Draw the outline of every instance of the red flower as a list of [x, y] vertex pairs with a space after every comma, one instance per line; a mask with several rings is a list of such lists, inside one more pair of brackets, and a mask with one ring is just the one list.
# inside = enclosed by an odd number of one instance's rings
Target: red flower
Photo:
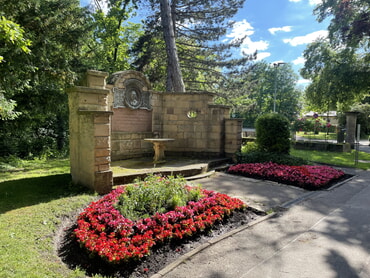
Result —
[[328, 166], [308, 166], [310, 165], [296, 166], [281, 165], [271, 162], [266, 163], [260, 163], [240, 164], [229, 167], [228, 173], [231, 173], [254, 177], [259, 177], [295, 185], [306, 188], [311, 187], [319, 188], [325, 186], [335, 179], [338, 179], [344, 175], [343, 171], [332, 168]]
[[202, 190], [203, 198], [196, 202], [190, 202], [185, 206], [176, 208], [175, 210], [164, 213], [157, 213], [150, 217], [134, 222], [122, 216], [118, 210], [113, 207], [119, 196], [124, 193], [124, 187], [119, 187], [96, 202], [92, 202], [78, 217], [77, 222], [77, 228], [73, 231], [78, 242], [89, 251], [96, 254], [110, 262], [115, 263], [122, 261], [133, 259], [139, 259], [149, 254], [152, 246], [167, 239], [175, 238], [182, 239], [183, 237], [190, 236], [213, 225], [235, 210], [246, 208], [246, 206], [241, 200], [227, 196], [227, 195], [207, 190]]

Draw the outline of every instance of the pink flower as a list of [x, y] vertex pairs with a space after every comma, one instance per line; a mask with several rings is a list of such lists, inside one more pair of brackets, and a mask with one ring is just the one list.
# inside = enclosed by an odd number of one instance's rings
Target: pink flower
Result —
[[334, 180], [338, 179], [344, 175], [344, 172], [327, 166], [308, 166], [310, 165], [296, 166], [281, 165], [271, 162], [266, 163], [260, 163], [240, 164], [229, 167], [228, 173], [238, 174], [253, 177], [265, 178], [306, 188], [312, 188], [310, 187], [319, 188], [325, 186]]
[[198, 202], [190, 202], [185, 206], [176, 208], [175, 210], [164, 213], [157, 213], [150, 217], [134, 222], [122, 216], [118, 210], [113, 207], [119, 196], [124, 193], [124, 187], [119, 187], [99, 200], [90, 204], [78, 217], [77, 222], [77, 228], [73, 231], [78, 242], [89, 251], [96, 254], [110, 262], [115, 263], [132, 259], [139, 259], [149, 254], [152, 246], [167, 239], [187, 237], [212, 226], [234, 210], [242, 209], [247, 207], [241, 200], [227, 196], [227, 195], [207, 190], [202, 190], [203, 196]]

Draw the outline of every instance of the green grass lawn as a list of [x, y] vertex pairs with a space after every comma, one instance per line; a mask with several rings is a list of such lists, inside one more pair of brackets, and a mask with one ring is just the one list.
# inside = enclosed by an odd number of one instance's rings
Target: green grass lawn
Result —
[[366, 170], [370, 169], [370, 154], [363, 152], [358, 152], [358, 159], [362, 161], [367, 161], [365, 162], [360, 162], [355, 166], [355, 151], [350, 152], [346, 153], [332, 152], [314, 151], [300, 150], [296, 150], [292, 148], [290, 154], [294, 156], [299, 157], [314, 162], [329, 164], [337, 166], [348, 167], [352, 167], [361, 169]]
[[[69, 159], [55, 160], [14, 161], [10, 163], [0, 162], [0, 277], [8, 278], [15, 277], [23, 278], [42, 277], [85, 277], [83, 271], [77, 269], [73, 270], [68, 269], [60, 260], [55, 251], [55, 234], [65, 217], [83, 207], [95, 199], [96, 195], [84, 189], [71, 185], [71, 179], [69, 173]], [[349, 167], [354, 167], [354, 153], [338, 153], [295, 150], [291, 149], [291, 154], [311, 161]], [[370, 161], [370, 154], [360, 152], [359, 159]], [[362, 169], [370, 169], [370, 163], [359, 163], [358, 167]]]
[[69, 160], [39, 161], [23, 161], [19, 168], [11, 165], [11, 172], [4, 172], [4, 167], [0, 168], [0, 271], [0, 276], [5, 278], [16, 277], [22, 278], [27, 277], [85, 277], [84, 273], [78, 269], [70, 270], [62, 263], [56, 254], [54, 242], [55, 233], [58, 229], [64, 217], [68, 215], [91, 202], [96, 196], [92, 193], [72, 185], [69, 173]]

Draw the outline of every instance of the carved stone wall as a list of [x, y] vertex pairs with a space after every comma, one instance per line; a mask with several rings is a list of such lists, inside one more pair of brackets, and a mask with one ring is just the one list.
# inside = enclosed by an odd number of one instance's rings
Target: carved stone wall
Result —
[[111, 190], [113, 183], [112, 172], [110, 169], [110, 148], [111, 116], [112, 112], [108, 108], [108, 96], [110, 91], [105, 88], [105, 79], [108, 75], [107, 73], [95, 71], [88, 71], [84, 86], [76, 86], [69, 91], [69, 108], [70, 112], [69, 117], [70, 141], [70, 158], [72, 181], [76, 184], [82, 184], [101, 194], [107, 193]]
[[133, 71], [125, 71], [112, 74], [107, 85], [106, 80], [108, 73], [88, 70], [84, 86], [76, 86], [69, 91], [70, 127], [70, 150], [71, 172], [73, 182], [87, 186], [101, 194], [109, 192], [113, 184], [112, 172], [110, 168], [110, 160], [114, 160], [153, 155], [153, 144], [143, 139], [157, 137], [175, 139], [167, 147], [166, 152], [170, 154], [203, 157], [232, 157], [241, 147], [242, 123], [241, 119], [230, 119], [228, 106], [214, 104], [214, 94], [208, 93], [168, 93], [152, 92], [148, 81], [143, 74]]
[[215, 105], [213, 101], [215, 94], [209, 93], [167, 93], [151, 91], [150, 83], [143, 74], [135, 71], [121, 71], [113, 74], [109, 79], [107, 87], [111, 89], [109, 104], [113, 112], [112, 121], [112, 161], [116, 160], [134, 157], [148, 156], [153, 153], [152, 144], [143, 140], [147, 138], [158, 137], [176, 139], [168, 145], [166, 152], [176, 154], [188, 155], [202, 157], [232, 156], [240, 149], [241, 143], [242, 124], [240, 120], [230, 119], [229, 112], [229, 107], [221, 105]]
[[109, 101], [109, 108], [113, 111], [112, 122], [112, 160], [116, 160], [142, 156], [145, 155], [151, 155], [152, 151], [152, 147], [150, 143], [144, 141], [144, 138], [153, 137], [152, 130], [152, 113], [150, 83], [142, 73], [135, 71], [123, 71], [112, 74], [110, 77], [107, 86], [111, 91]]
[[167, 153], [180, 153], [184, 155], [190, 155], [208, 157], [231, 156], [240, 149], [241, 143], [242, 124], [240, 120], [230, 120], [229, 112], [230, 108], [226, 106], [213, 104], [214, 94], [210, 93], [157, 93], [153, 92], [153, 131], [164, 138], [173, 138], [176, 140], [167, 146]]

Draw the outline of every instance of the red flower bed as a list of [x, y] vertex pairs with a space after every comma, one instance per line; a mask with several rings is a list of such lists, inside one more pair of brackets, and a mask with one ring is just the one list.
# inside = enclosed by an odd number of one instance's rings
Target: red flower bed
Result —
[[148, 218], [138, 220], [134, 222], [124, 217], [113, 205], [117, 202], [119, 196], [124, 193], [124, 187], [119, 187], [97, 201], [90, 204], [79, 216], [77, 222], [77, 228], [73, 231], [78, 242], [91, 253], [96, 254], [110, 262], [116, 263], [133, 259], [139, 259], [150, 253], [151, 247], [166, 240], [173, 239], [181, 239], [184, 237], [191, 236], [198, 232], [210, 227], [218, 221], [222, 220], [225, 216], [229, 215], [232, 211], [245, 208], [246, 206], [241, 200], [216, 192], [202, 189], [202, 192], [205, 197], [196, 202], [189, 202], [186, 206], [178, 207], [174, 210], [162, 214], [158, 213]]
[[233, 174], [237, 174], [252, 177], [263, 178], [284, 183], [289, 184], [308, 189], [318, 189], [326, 186], [331, 182], [340, 178], [346, 174], [342, 171], [328, 166], [311, 166], [307, 165], [299, 166], [292, 166], [276, 164], [276, 163], [269, 162], [267, 163], [260, 163], [240, 164], [229, 167], [228, 172]]

